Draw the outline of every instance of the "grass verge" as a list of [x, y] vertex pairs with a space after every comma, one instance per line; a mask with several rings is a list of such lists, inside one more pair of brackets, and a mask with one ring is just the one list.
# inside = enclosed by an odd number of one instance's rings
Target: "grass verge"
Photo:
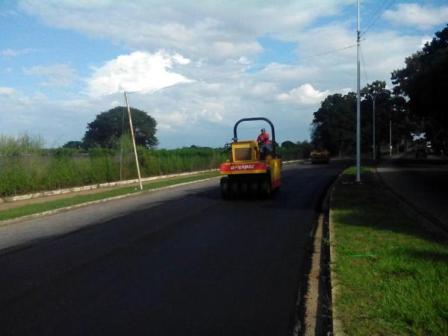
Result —
[[332, 196], [331, 215], [334, 230], [333, 235], [333, 244], [335, 255], [335, 262], [332, 266], [338, 281], [338, 292], [335, 307], [347, 335], [448, 335], [448, 243], [431, 235], [412, 218], [408, 217], [398, 206], [396, 199], [384, 189], [372, 170], [364, 170], [363, 175], [363, 184], [354, 184], [354, 169], [347, 169], [336, 185]]
[[[31, 204], [5, 210], [0, 212], [0, 221], [13, 219], [25, 216], [62, 208], [99, 200], [117, 196], [136, 193], [141, 191], [134, 187], [126, 187], [118, 188], [106, 191], [100, 191], [95, 193], [84, 195], [75, 195], [71, 197], [54, 200], [49, 200], [48, 202]], [[168, 178], [149, 182], [144, 184], [144, 190], [150, 190], [193, 181], [214, 177], [219, 175], [219, 172], [208, 172], [195, 175], [180, 177]]]

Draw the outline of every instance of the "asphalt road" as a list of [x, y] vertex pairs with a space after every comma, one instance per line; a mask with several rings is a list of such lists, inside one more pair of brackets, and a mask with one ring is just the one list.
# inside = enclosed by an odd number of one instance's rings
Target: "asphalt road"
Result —
[[329, 165], [292, 165], [284, 168], [282, 189], [269, 200], [248, 200], [224, 201], [220, 198], [217, 179], [155, 193], [105, 203], [1, 228], [0, 233], [4, 238], [0, 247], [0, 335], [290, 335], [294, 322], [294, 311], [298, 288], [303, 275], [306, 251], [315, 219], [315, 210], [326, 187], [337, 175], [344, 164], [333, 163]]
[[426, 160], [412, 160], [400, 159], [387, 161], [377, 168], [383, 180], [392, 190], [403, 198], [422, 214], [427, 218], [443, 229], [448, 233], [448, 200], [447, 196], [448, 184], [448, 165], [446, 161]]

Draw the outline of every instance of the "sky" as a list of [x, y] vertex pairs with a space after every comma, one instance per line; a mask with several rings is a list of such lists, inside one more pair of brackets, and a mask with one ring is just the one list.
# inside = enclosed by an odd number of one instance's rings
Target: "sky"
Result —
[[[100, 113], [125, 104], [123, 92], [128, 91], [130, 105], [146, 112], [156, 119], [159, 148], [176, 148], [190, 145], [220, 147], [231, 140], [234, 123], [243, 117], [268, 117], [274, 124], [278, 142], [309, 140], [313, 114], [328, 94], [345, 93], [356, 89], [356, 1], [350, 0], [244, 0], [210, 0], [206, 1], [162, 0], [121, 1], [109, 0], [0, 0], [0, 105], [0, 135], [17, 136], [25, 134], [41, 137], [47, 147], [56, 147], [73, 140], [81, 140], [88, 124]], [[361, 1], [361, 86], [376, 80], [385, 80], [391, 88], [390, 75], [393, 70], [404, 67], [404, 59], [418, 50], [448, 23], [448, 4], [446, 0], [410, 1], [386, 0]], [[254, 122], [241, 125], [239, 137], [247, 139], [256, 138], [263, 123]]]

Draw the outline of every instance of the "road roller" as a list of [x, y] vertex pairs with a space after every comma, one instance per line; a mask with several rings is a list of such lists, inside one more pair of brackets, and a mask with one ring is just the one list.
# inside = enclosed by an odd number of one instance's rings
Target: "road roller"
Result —
[[[281, 174], [282, 162], [280, 157], [277, 153], [274, 124], [268, 119], [261, 116], [256, 118], [244, 118], [237, 121], [234, 126], [233, 133], [233, 141], [229, 146], [229, 159], [220, 165], [220, 174], [223, 175], [220, 181], [221, 194], [224, 199], [230, 199], [248, 196], [260, 198], [265, 198], [270, 197], [272, 193], [280, 187], [281, 183]], [[242, 122], [263, 121], [270, 125], [272, 138], [269, 144], [263, 144], [253, 140], [239, 140], [238, 135], [238, 127]]]
[[324, 164], [328, 164], [330, 160], [330, 155], [329, 151], [322, 149], [316, 149], [312, 151], [311, 151], [310, 155], [311, 163], [314, 164], [318, 164], [322, 163]]

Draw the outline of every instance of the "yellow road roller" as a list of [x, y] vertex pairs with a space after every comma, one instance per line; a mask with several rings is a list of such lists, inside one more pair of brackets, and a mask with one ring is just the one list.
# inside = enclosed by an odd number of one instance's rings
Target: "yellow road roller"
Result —
[[[271, 196], [272, 192], [279, 188], [281, 183], [281, 175], [282, 161], [276, 150], [275, 131], [273, 124], [269, 119], [261, 117], [255, 118], [243, 118], [236, 122], [233, 132], [233, 141], [230, 145], [230, 152], [228, 160], [220, 165], [220, 174], [224, 175], [220, 181], [221, 193], [223, 198], [228, 199], [247, 196], [260, 197], [267, 197]], [[252, 140], [246, 140], [242, 141], [238, 139], [237, 129], [240, 123], [251, 121], [265, 121], [271, 126], [272, 141], [268, 144], [260, 144], [256, 141]]]
[[328, 164], [330, 160], [330, 154], [327, 150], [321, 149], [316, 149], [312, 151], [311, 151], [310, 155], [311, 163], [314, 164], [318, 164], [322, 163], [324, 164]]

